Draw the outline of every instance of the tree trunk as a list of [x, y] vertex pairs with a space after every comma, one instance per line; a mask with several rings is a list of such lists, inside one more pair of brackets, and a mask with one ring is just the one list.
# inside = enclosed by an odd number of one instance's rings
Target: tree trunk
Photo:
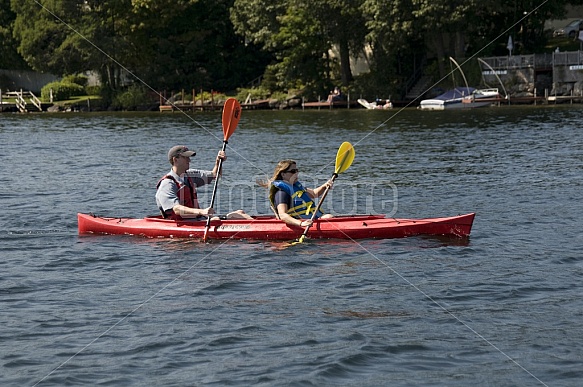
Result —
[[465, 33], [461, 31], [457, 31], [455, 34], [455, 39], [454, 54], [455, 58], [465, 58]]
[[350, 52], [347, 41], [343, 41], [339, 43], [340, 62], [341, 68], [341, 81], [343, 86], [347, 86], [353, 79], [353, 76], [351, 71], [350, 60]]
[[433, 35], [433, 39], [435, 47], [437, 59], [438, 59], [439, 73], [441, 78], [445, 77], [446, 73], [445, 62], [447, 59], [445, 53], [443, 38], [444, 38], [443, 33], [437, 33]]

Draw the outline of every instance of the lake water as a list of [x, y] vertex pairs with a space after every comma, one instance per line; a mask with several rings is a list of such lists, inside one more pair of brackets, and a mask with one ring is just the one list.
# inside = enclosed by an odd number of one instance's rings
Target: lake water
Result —
[[[425, 238], [349, 241], [312, 241], [299, 245], [244, 241], [203, 243], [187, 240], [165, 240], [123, 236], [77, 236], [76, 212], [139, 217], [156, 213], [154, 197], [156, 181], [170, 169], [165, 154], [174, 144], [184, 144], [198, 151], [191, 165], [209, 169], [223, 141], [219, 113], [122, 113], [0, 115], [0, 202], [2, 206], [0, 237], [0, 386], [131, 385], [195, 385], [412, 386], [524, 385], [579, 386], [583, 381], [583, 205], [583, 110], [579, 105], [488, 108], [456, 112], [336, 110], [308, 111], [245, 111], [229, 145], [217, 205], [219, 212], [242, 208], [253, 214], [268, 213], [264, 190], [254, 182], [269, 177], [280, 158], [297, 159], [302, 182], [311, 187], [332, 176], [337, 147], [345, 140], [355, 145], [356, 157], [350, 168], [340, 176], [323, 206], [334, 213], [384, 213], [397, 217], [435, 217], [477, 212], [470, 240]], [[210, 203], [211, 186], [200, 194], [201, 203]]]

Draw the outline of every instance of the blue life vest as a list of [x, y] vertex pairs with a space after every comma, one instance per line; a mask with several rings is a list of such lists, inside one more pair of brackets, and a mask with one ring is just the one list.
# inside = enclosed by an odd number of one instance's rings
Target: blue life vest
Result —
[[[279, 189], [289, 194], [291, 198], [291, 203], [288, 203], [288, 209], [287, 213], [294, 218], [310, 219], [316, 208], [317, 207], [300, 182], [296, 182], [292, 185], [282, 180], [276, 180], [272, 182], [272, 186], [269, 198], [272, 206], [277, 215], [277, 210], [275, 206], [275, 192]], [[324, 214], [319, 210], [315, 218], [318, 218]]]

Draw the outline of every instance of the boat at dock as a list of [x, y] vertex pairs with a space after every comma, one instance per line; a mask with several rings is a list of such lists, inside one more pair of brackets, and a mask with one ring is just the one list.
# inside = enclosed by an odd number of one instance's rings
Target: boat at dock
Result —
[[421, 100], [419, 108], [423, 110], [444, 110], [483, 107], [491, 105], [502, 100], [497, 88], [482, 89], [478, 89], [471, 87], [456, 87], [434, 98]]
[[393, 105], [389, 99], [383, 99], [385, 100], [379, 99], [373, 102], [369, 102], [365, 99], [362, 99], [362, 98], [357, 100], [358, 103], [367, 109], [372, 110], [381, 110], [392, 109]]

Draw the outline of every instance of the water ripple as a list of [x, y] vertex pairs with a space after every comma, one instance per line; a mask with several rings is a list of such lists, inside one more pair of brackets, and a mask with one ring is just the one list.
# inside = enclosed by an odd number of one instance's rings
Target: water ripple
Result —
[[[217, 204], [221, 209], [233, 205], [251, 212], [268, 213], [264, 191], [255, 185], [256, 176], [269, 176], [279, 158], [297, 158], [303, 175], [323, 180], [330, 177], [339, 139], [353, 142], [357, 156], [349, 169], [339, 177], [327, 201], [340, 212], [370, 211], [371, 186], [398, 190], [395, 202], [383, 203], [382, 211], [396, 209], [396, 216], [409, 218], [477, 212], [471, 239], [413, 237], [394, 240], [316, 241], [294, 246], [282, 242], [231, 241], [203, 244], [196, 241], [151, 239], [122, 236], [77, 236], [76, 212], [143, 217], [156, 212], [153, 196], [157, 179], [169, 169], [164, 152], [177, 141], [197, 148], [196, 164], [208, 168], [221, 143], [210, 138], [209, 131], [221, 133], [219, 116], [212, 113], [194, 114], [205, 129], [193, 130], [191, 121], [177, 115], [139, 114], [8, 115], [2, 118], [4, 168], [0, 172], [4, 216], [0, 222], [0, 372], [2, 385], [111, 385], [214, 385], [399, 386], [536, 385], [577, 386], [582, 378], [582, 321], [583, 235], [580, 231], [583, 158], [582, 111], [576, 108], [557, 106], [481, 109], [444, 115], [407, 110], [380, 127], [379, 116], [366, 111], [278, 112], [246, 111], [231, 142]], [[28, 176], [34, 183], [22, 201], [22, 184], [11, 173], [30, 162], [30, 156], [17, 151], [25, 141], [35, 143], [36, 158]], [[209, 189], [200, 189], [201, 202], [209, 201]], [[273, 144], [296, 144], [293, 152]], [[313, 141], [298, 144], [297, 132]]]

